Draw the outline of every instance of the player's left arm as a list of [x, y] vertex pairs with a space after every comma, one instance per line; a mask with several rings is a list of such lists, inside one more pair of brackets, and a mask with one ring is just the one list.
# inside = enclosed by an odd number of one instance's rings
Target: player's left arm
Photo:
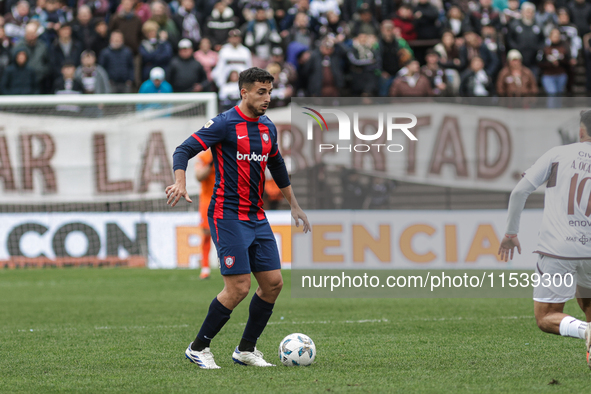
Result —
[[300, 221], [301, 220], [303, 224], [303, 229], [304, 233], [311, 231], [311, 228], [307, 216], [300, 207], [294, 195], [288, 173], [283, 159], [279, 151], [276, 139], [274, 139], [273, 146], [269, 155], [268, 162], [268, 167], [275, 182], [290, 205], [291, 209], [291, 214], [295, 222], [296, 227], [299, 227]]
[[550, 150], [536, 161], [534, 165], [525, 172], [524, 176], [511, 193], [508, 206], [508, 216], [505, 234], [500, 244], [498, 253], [503, 261], [507, 261], [514, 258], [514, 249], [517, 248], [519, 254], [521, 254], [521, 246], [518, 237], [520, 218], [526, 202], [529, 195], [550, 178], [554, 155], [553, 150]]

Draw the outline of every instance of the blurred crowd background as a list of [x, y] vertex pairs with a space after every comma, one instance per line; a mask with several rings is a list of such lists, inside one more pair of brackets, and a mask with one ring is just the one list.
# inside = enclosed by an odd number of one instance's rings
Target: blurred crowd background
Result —
[[233, 106], [239, 98], [238, 73], [251, 65], [265, 68], [275, 76], [272, 106], [285, 106], [293, 96], [335, 97], [340, 96], [424, 97], [429, 96], [549, 96], [584, 95], [591, 90], [591, 3], [584, 0], [546, 0], [536, 3], [513, 0], [415, 0], [408, 2], [392, 0], [273, 0], [266, 2], [239, 0], [148, 0], [3, 0], [0, 7], [0, 91], [4, 95], [19, 94], [217, 92], [223, 109]]

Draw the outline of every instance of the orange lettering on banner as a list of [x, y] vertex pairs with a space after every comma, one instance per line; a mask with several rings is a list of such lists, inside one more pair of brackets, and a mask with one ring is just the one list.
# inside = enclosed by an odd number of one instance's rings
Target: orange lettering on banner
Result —
[[342, 225], [313, 225], [312, 228], [313, 258], [313, 262], [317, 263], [334, 262], [344, 262], [344, 256], [341, 254], [327, 254], [325, 249], [331, 247], [340, 247], [342, 242], [338, 239], [326, 239], [325, 235], [329, 233], [342, 233]]
[[[500, 244], [500, 242], [491, 224], [483, 224], [478, 226], [476, 233], [474, 237], [465, 261], [468, 262], [476, 262], [479, 257], [483, 255], [491, 255], [495, 257], [497, 261], [501, 261], [498, 251]], [[488, 246], [484, 246], [485, 240]]]
[[[280, 254], [282, 263], [291, 262], [292, 240], [292, 226], [288, 225], [272, 225], [271, 228], [273, 233], [280, 236], [281, 240], [281, 247]], [[295, 226], [293, 230], [297, 229]]]
[[412, 247], [412, 241], [415, 235], [419, 233], [424, 233], [431, 236], [437, 231], [432, 226], [424, 224], [418, 224], [416, 225], [412, 225], [404, 230], [400, 237], [400, 249], [404, 256], [410, 261], [418, 263], [427, 263], [435, 260], [437, 256], [431, 251], [423, 254], [419, 254], [414, 251]]
[[456, 225], [445, 225], [445, 242], [446, 258], [446, 262], [451, 262], [453, 263], [458, 262], [457, 241], [457, 232]]
[[377, 239], [372, 237], [372, 236], [363, 225], [352, 225], [352, 232], [353, 254], [353, 262], [364, 262], [365, 249], [368, 249], [372, 251], [381, 262], [390, 262], [391, 260], [390, 225], [379, 225], [379, 236]]
[[[203, 234], [201, 228], [196, 226], [178, 226], [176, 229], [177, 255], [177, 267], [189, 267], [190, 256], [195, 255], [201, 255], [202, 251], [201, 238]], [[200, 243], [196, 244], [191, 244], [191, 238], [198, 239]]]

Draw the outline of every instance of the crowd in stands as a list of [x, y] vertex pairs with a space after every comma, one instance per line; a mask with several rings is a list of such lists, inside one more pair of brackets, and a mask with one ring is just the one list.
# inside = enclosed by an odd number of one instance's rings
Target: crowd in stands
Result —
[[[83, 0], [4, 0], [0, 5], [0, 65], [0, 93], [5, 95], [71, 93], [89, 94], [118, 93], [217, 92], [223, 107], [230, 107], [239, 100], [238, 73], [251, 66], [266, 68], [274, 76], [273, 105], [282, 107], [292, 96], [384, 96], [406, 97], [443, 96], [560, 96], [568, 93], [573, 81], [573, 71], [579, 59], [587, 65], [587, 75], [591, 74], [591, 4], [585, 0], [546, 0], [536, 3], [513, 0], [354, 0], [270, 0], [266, 2], [242, 0]], [[587, 90], [591, 91], [591, 79], [587, 77]]]

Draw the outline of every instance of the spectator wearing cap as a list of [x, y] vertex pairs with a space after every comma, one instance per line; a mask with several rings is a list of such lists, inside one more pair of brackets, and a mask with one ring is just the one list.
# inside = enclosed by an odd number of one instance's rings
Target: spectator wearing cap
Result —
[[219, 55], [218, 53], [212, 50], [212, 44], [210, 39], [204, 36], [199, 43], [199, 49], [194, 52], [194, 56], [195, 60], [199, 62], [203, 67], [206, 73], [208, 79], [211, 83], [213, 80], [211, 75], [213, 69], [216, 65], [218, 63]]
[[152, 14], [150, 20], [155, 21], [159, 26], [160, 30], [166, 31], [168, 35], [168, 39], [174, 47], [177, 45], [180, 38], [180, 34], [173, 20], [169, 16], [169, 9], [166, 3], [160, 0], [154, 0], [151, 4], [150, 9]]
[[411, 6], [407, 4], [401, 4], [393, 20], [394, 26], [400, 29], [401, 36], [404, 40], [409, 41], [416, 40], [418, 36], [415, 28], [414, 21], [413, 11]]
[[72, 35], [74, 39], [81, 43], [84, 50], [91, 49], [94, 40], [97, 33], [95, 32], [94, 25], [91, 21], [92, 19], [92, 13], [90, 7], [86, 5], [82, 5], [78, 10], [76, 20], [72, 22]]
[[173, 54], [172, 46], [167, 39], [167, 35], [165, 31], [158, 32], [159, 28], [158, 24], [153, 21], [149, 20], [143, 24], [142, 31], [145, 37], [145, 38], [141, 43], [139, 51], [142, 59], [142, 81], [148, 79], [149, 77], [150, 70], [155, 67], [160, 67], [167, 70]]
[[461, 65], [470, 65], [473, 57], [479, 57], [484, 63], [485, 71], [490, 78], [494, 78], [499, 68], [500, 62], [496, 55], [490, 51], [486, 45], [484, 45], [482, 38], [473, 31], [468, 30], [464, 35], [465, 43], [460, 49], [460, 61]]
[[14, 43], [24, 38], [25, 34], [25, 25], [31, 20], [30, 9], [30, 4], [25, 0], [20, 0], [12, 10], [4, 16], [4, 23], [6, 36], [10, 38]]
[[254, 53], [253, 65], [264, 68], [270, 59], [271, 46], [279, 45], [282, 41], [273, 18], [268, 18], [265, 6], [262, 3], [256, 6], [254, 19], [247, 23], [244, 31], [244, 45]]
[[425, 56], [426, 64], [421, 69], [421, 73], [429, 80], [434, 96], [450, 96], [452, 92], [450, 90], [447, 83], [447, 77], [444, 70], [439, 63], [439, 54], [432, 49], [428, 49]]
[[180, 33], [181, 37], [191, 40], [195, 46], [201, 39], [201, 28], [197, 16], [195, 8], [195, 0], [181, 0], [181, 4], [177, 12], [173, 17], [173, 19]]
[[434, 95], [429, 81], [426, 76], [422, 75], [420, 71], [420, 63], [416, 60], [411, 60], [405, 68], [405, 73], [397, 77], [394, 81], [389, 92], [389, 96], [394, 97], [429, 97]]
[[370, 5], [366, 3], [362, 3], [359, 8], [357, 12], [358, 17], [350, 22], [350, 34], [353, 38], [361, 34], [373, 35], [375, 36], [379, 35], [380, 29], [379, 25], [375, 19], [371, 11]]
[[440, 37], [441, 27], [439, 20], [439, 11], [435, 6], [430, 3], [430, 0], [419, 0], [413, 11], [415, 30], [417, 34], [417, 38], [422, 40], [433, 39], [437, 39]]
[[76, 69], [75, 76], [77, 78], [82, 82], [83, 88], [83, 93], [88, 94], [106, 94], [111, 93], [111, 88], [108, 75], [103, 67], [96, 63], [96, 54], [91, 50], [86, 50], [81, 55], [81, 65]]
[[492, 0], [480, 0], [477, 6], [476, 10], [472, 11], [469, 16], [469, 19], [471, 27], [477, 34], [481, 34], [483, 26], [491, 25], [495, 27], [496, 30], [500, 30], [502, 27], [501, 23], [500, 14], [493, 8], [492, 4]]
[[14, 51], [18, 51], [25, 47], [28, 51], [28, 57], [27, 66], [33, 70], [36, 77], [36, 86], [43, 93], [50, 93], [51, 89], [53, 83], [50, 78], [51, 72], [51, 61], [49, 49], [45, 42], [39, 39], [38, 33], [39, 27], [38, 23], [34, 22], [29, 22], [25, 28], [25, 36], [23, 40], [14, 47]]
[[590, 32], [591, 18], [591, 4], [584, 0], [570, 0], [567, 6], [571, 16], [573, 24], [577, 27], [579, 36], [582, 37], [586, 34]]
[[518, 51], [513, 49], [508, 52], [507, 57], [507, 65], [499, 72], [496, 83], [497, 94], [501, 97], [523, 97], [536, 96], [538, 93], [537, 83], [535, 77], [531, 71], [522, 64], [522, 56]]
[[109, 46], [102, 51], [99, 57], [99, 64], [104, 68], [108, 75], [110, 80], [112, 93], [131, 93], [134, 77], [134, 64], [133, 55], [130, 49], [124, 45], [123, 32], [116, 30], [111, 33]]
[[379, 77], [381, 73], [381, 60], [377, 38], [373, 35], [361, 33], [352, 40], [352, 46], [347, 52], [347, 57], [351, 78], [351, 93], [355, 96], [371, 97], [376, 95], [378, 90]]
[[314, 50], [302, 71], [307, 77], [307, 89], [308, 95], [315, 97], [339, 97], [344, 86], [344, 70], [342, 58], [335, 50], [335, 44], [330, 38], [324, 38], [318, 49]]
[[392, 20], [384, 20], [381, 25], [381, 37], [379, 43], [382, 65], [381, 76], [379, 84], [379, 91], [378, 93], [380, 97], [386, 97], [396, 74], [400, 70], [399, 61], [399, 48], [398, 41], [394, 35], [394, 26]]
[[76, 93], [82, 93], [84, 89], [82, 84], [80, 80], [75, 76], [76, 67], [73, 63], [66, 61], [61, 67], [61, 72], [59, 76], [55, 81], [53, 87], [53, 94]]
[[474, 56], [470, 62], [470, 67], [463, 72], [461, 76], [461, 80], [459, 92], [461, 97], [486, 97], [491, 95], [492, 87], [492, 79], [487, 73], [484, 68], [485, 62], [478, 56]]
[[179, 42], [179, 48], [178, 55], [173, 58], [170, 64], [168, 79], [173, 88], [174, 92], [201, 92], [210, 90], [210, 83], [207, 78], [205, 71], [202, 65], [194, 58], [192, 44], [189, 39], [184, 39]]
[[149, 79], [143, 82], [139, 90], [139, 93], [172, 93], [173, 89], [170, 83], [165, 80], [165, 72], [162, 68], [158, 67], [154, 67], [150, 72]]
[[80, 56], [83, 50], [82, 44], [72, 38], [72, 29], [70, 23], [60, 25], [58, 32], [58, 37], [51, 46], [51, 53], [53, 73], [54, 77], [56, 77], [60, 74], [63, 64], [70, 63], [76, 66], [80, 64]]
[[134, 5], [134, 0], [121, 0], [121, 7], [116, 14], [112, 16], [109, 26], [109, 31], [113, 31], [117, 30], [122, 32], [124, 41], [124, 45], [130, 49], [134, 55], [139, 54], [139, 48], [142, 38], [142, 20], [135, 14], [133, 9]]
[[535, 22], [534, 18], [535, 14], [535, 5], [529, 2], [523, 2], [521, 12], [522, 18], [519, 20], [514, 20], [508, 27], [507, 39], [508, 49], [516, 49], [522, 54], [523, 58], [522, 63], [531, 70], [537, 78], [539, 71], [537, 56], [541, 51], [544, 46], [544, 38], [542, 30]]
[[234, 12], [224, 1], [220, 1], [215, 4], [210, 16], [206, 18], [204, 36], [209, 37], [212, 41], [214, 50], [219, 51], [229, 37], [229, 32], [237, 27], [238, 19], [234, 14]]
[[28, 59], [29, 51], [27, 47], [22, 46], [14, 50], [14, 63], [10, 64], [5, 70], [3, 74], [0, 86], [0, 90], [3, 95], [25, 95], [38, 94], [39, 90], [36, 77], [35, 72], [28, 64]]
[[247, 48], [241, 43], [242, 39], [240, 30], [235, 29], [228, 32], [228, 43], [222, 46], [221, 50], [219, 52], [219, 57], [217, 65], [212, 71], [212, 76], [217, 86], [227, 83], [227, 79], [228, 75], [227, 70], [229, 66], [236, 67], [240, 72], [248, 68], [252, 67], [252, 55], [249, 49]]

